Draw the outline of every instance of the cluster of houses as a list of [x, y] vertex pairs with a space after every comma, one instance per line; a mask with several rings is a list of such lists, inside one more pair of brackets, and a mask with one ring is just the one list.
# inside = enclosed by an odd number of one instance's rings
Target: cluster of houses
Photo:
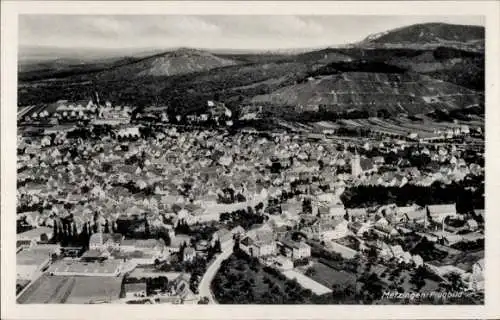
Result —
[[[408, 183], [428, 185], [437, 180], [450, 181], [462, 179], [468, 174], [482, 174], [484, 169], [476, 164], [467, 164], [456, 147], [421, 148], [418, 152], [427, 155], [440, 166], [434, 172], [424, 173], [417, 168], [404, 166], [396, 171], [378, 173], [385, 164], [385, 155], [368, 157], [349, 151], [354, 144], [345, 146], [308, 139], [298, 135], [280, 134], [266, 135], [253, 132], [242, 132], [232, 135], [220, 130], [198, 130], [182, 131], [173, 126], [162, 128], [152, 137], [142, 138], [140, 127], [129, 124], [130, 109], [113, 107], [109, 103], [98, 108], [92, 102], [73, 104], [61, 103], [56, 111], [61, 114], [93, 113], [95, 124], [114, 124], [115, 135], [105, 136], [97, 143], [81, 139], [68, 138], [66, 129], [39, 136], [18, 138], [18, 221], [21, 226], [35, 229], [18, 234], [18, 265], [26, 266], [19, 269], [18, 278], [30, 279], [49, 265], [51, 273], [65, 275], [97, 274], [113, 276], [140, 265], [150, 265], [167, 260], [185, 244], [182, 261], [193, 261], [208, 244], [200, 243], [190, 246], [190, 238], [172, 232], [181, 222], [190, 225], [219, 222], [223, 213], [252, 209], [261, 203], [266, 209], [271, 200], [279, 203], [279, 214], [267, 214], [268, 222], [249, 228], [219, 229], [210, 241], [212, 246], [217, 240], [223, 249], [233, 245], [237, 236], [241, 250], [283, 270], [293, 269], [296, 261], [311, 257], [311, 247], [303, 240], [290, 240], [290, 230], [298, 231], [306, 239], [316, 241], [346, 257], [375, 248], [380, 257], [418, 266], [425, 262], [419, 257], [386, 242], [416, 230], [423, 236], [435, 242], [445, 239], [447, 244], [480, 238], [482, 227], [476, 220], [457, 214], [455, 204], [399, 207], [392, 205], [375, 208], [345, 208], [339, 198], [347, 187], [358, 185], [402, 186]], [[58, 262], [52, 265], [50, 258], [58, 249], [46, 244], [56, 226], [62, 230], [62, 220], [72, 221], [69, 229], [78, 234], [85, 228], [100, 230], [91, 235], [88, 249], [79, 260]], [[126, 239], [116, 232], [117, 221], [144, 217], [152, 228], [169, 230], [170, 245], [155, 239], [142, 240]], [[209, 118], [229, 122], [233, 113], [222, 104], [208, 101], [208, 115], [197, 115], [189, 121], [204, 121]], [[459, 229], [446, 223], [449, 218], [467, 220]], [[404, 145], [378, 145], [390, 152], [404, 150]], [[480, 288], [478, 272], [463, 276]], [[305, 212], [304, 205], [308, 200], [311, 204], [310, 211]], [[370, 151], [371, 145], [366, 145], [358, 150]], [[355, 239], [356, 245], [349, 244], [348, 237]], [[116, 231], [102, 232], [105, 227]], [[38, 257], [30, 261], [30, 255]]]

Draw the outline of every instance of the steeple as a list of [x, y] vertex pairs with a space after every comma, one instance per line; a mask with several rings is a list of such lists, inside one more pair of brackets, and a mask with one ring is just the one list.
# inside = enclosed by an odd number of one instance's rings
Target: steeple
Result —
[[362, 169], [360, 163], [360, 157], [358, 153], [357, 154], [357, 149], [355, 146], [355, 151], [354, 155], [351, 160], [351, 174], [356, 177], [360, 176], [362, 173]]

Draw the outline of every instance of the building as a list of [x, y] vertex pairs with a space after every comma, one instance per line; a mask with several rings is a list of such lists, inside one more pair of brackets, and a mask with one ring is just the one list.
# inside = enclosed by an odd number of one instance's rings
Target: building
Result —
[[213, 247], [214, 246], [216, 241], [219, 241], [221, 245], [221, 248], [226, 248], [233, 245], [233, 233], [225, 228], [221, 228], [213, 234], [211, 243]]
[[448, 217], [455, 217], [457, 214], [456, 210], [456, 206], [454, 203], [452, 204], [428, 205], [426, 208], [427, 213], [430, 218], [434, 221], [438, 223], [443, 223], [445, 218]]
[[256, 241], [249, 237], [245, 237], [240, 243], [240, 249], [245, 252], [250, 256], [255, 257], [262, 257], [271, 255], [275, 254], [275, 241], [269, 241], [265, 242], [261, 241]]
[[457, 217], [456, 206], [455, 204], [444, 204], [442, 205], [428, 205], [426, 208], [426, 212], [428, 217], [434, 222], [438, 224], [441, 224], [441, 228], [444, 232], [445, 224], [445, 219], [448, 217]]
[[232, 233], [233, 237], [238, 237], [240, 238], [245, 235], [245, 231], [244, 228], [238, 225], [231, 230], [231, 235]]
[[332, 219], [344, 219], [346, 212], [345, 208], [343, 204], [333, 204], [335, 205], [331, 205], [329, 208], [328, 214], [325, 216]]
[[196, 255], [196, 253], [195, 249], [191, 247], [188, 247], [184, 249], [183, 256], [183, 261], [186, 262], [191, 262], [195, 259]]
[[105, 260], [101, 262], [88, 262], [71, 259], [65, 260], [60, 260], [50, 266], [47, 271], [48, 275], [75, 276], [95, 276], [100, 277], [104, 276], [109, 277], [115, 277], [119, 276], [122, 270], [123, 264], [122, 260]]
[[307, 244], [303, 242], [298, 242], [287, 239], [283, 239], [277, 243], [280, 253], [289, 258], [293, 260], [308, 258], [311, 256], [311, 247]]
[[321, 241], [329, 241], [341, 238], [346, 236], [349, 231], [348, 227], [348, 223], [345, 219], [328, 220], [318, 219], [310, 226], [302, 228], [301, 231], [305, 233], [309, 238]]
[[478, 224], [475, 220], [471, 219], [470, 219], [468, 220], [467, 220], [466, 224], [470, 231], [476, 231], [478, 228]]
[[400, 234], [399, 233], [395, 228], [388, 224], [378, 224], [378, 223], [374, 225], [373, 229], [372, 229], [374, 233], [380, 237], [389, 238], [396, 237]]
[[362, 175], [363, 171], [361, 167], [360, 160], [360, 156], [356, 153], [351, 160], [351, 175], [357, 177], [361, 175]]
[[421, 256], [419, 255], [413, 255], [412, 259], [416, 267], [422, 266], [424, 262]]
[[363, 236], [365, 232], [367, 232], [370, 230], [371, 226], [369, 223], [359, 222], [361, 221], [358, 221], [350, 223], [348, 225], [349, 230], [355, 235], [359, 237]]
[[282, 214], [283, 214], [290, 218], [296, 217], [302, 213], [302, 204], [300, 201], [294, 200], [289, 200], [288, 202], [281, 204], [281, 208]]
[[92, 234], [89, 241], [89, 249], [95, 249], [99, 250], [110, 249], [119, 249], [122, 241], [124, 237], [120, 234], [114, 233], [116, 234], [111, 234], [99, 232], [98, 233]]
[[477, 290], [481, 291], [484, 290], [484, 259], [480, 259], [473, 265], [472, 269], [472, 273], [469, 279], [469, 289], [473, 290]]
[[352, 159], [351, 160], [351, 174], [352, 176], [357, 177], [377, 171], [377, 169], [372, 160], [364, 157], [360, 157], [356, 152]]
[[118, 138], [138, 138], [142, 135], [141, 134], [138, 127], [127, 127], [129, 128], [125, 128], [119, 129], [117, 133], [116, 134]]
[[124, 252], [142, 251], [143, 252], [155, 255], [160, 256], [162, 255], [165, 249], [165, 242], [161, 239], [144, 239], [146, 240], [138, 239], [126, 239], [121, 241], [120, 246], [120, 250]]
[[417, 209], [406, 211], [404, 214], [403, 222], [408, 223], [422, 224], [426, 225], [427, 223], [427, 214], [426, 210], [423, 209], [425, 208], [415, 208]]
[[347, 209], [348, 220], [352, 222], [358, 221], [365, 222], [367, 221], [368, 215], [367, 208], [349, 208], [351, 209]]
[[247, 233], [245, 237], [240, 241], [240, 249], [245, 252], [250, 256], [255, 257], [261, 257], [265, 256], [274, 255], [276, 251], [276, 245], [272, 228], [267, 224], [261, 225], [256, 225], [251, 228]]
[[185, 304], [197, 304], [199, 299], [190, 289], [190, 278], [188, 274], [181, 274], [175, 279], [170, 283], [172, 284], [170, 288], [171, 296], [178, 297], [180, 298], [180, 303]]

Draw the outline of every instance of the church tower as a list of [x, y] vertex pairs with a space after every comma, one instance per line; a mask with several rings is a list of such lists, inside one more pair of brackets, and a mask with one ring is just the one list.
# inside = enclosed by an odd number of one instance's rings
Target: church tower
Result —
[[360, 163], [360, 157], [355, 148], [355, 153], [352, 159], [351, 160], [351, 174], [356, 177], [360, 176], [362, 173], [362, 169]]

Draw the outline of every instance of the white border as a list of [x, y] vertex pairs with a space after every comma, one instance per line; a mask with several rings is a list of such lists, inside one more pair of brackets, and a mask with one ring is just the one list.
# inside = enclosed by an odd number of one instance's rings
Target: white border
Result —
[[[500, 316], [500, 277], [496, 274], [500, 271], [499, 258], [500, 228], [498, 215], [495, 209], [500, 207], [495, 192], [499, 190], [500, 170], [494, 164], [498, 158], [500, 114], [498, 81], [500, 77], [498, 61], [500, 57], [499, 42], [499, 1], [425, 1], [405, 2], [387, 1], [383, 2], [371, 1], [272, 2], [186, 1], [169, 2], [69, 1], [1, 1], [2, 26], [1, 31], [1, 143], [1, 264], [1, 319], [112, 319], [116, 317], [130, 319], [153, 318], [190, 319], [297, 319], [364, 318], [368, 319], [387, 318], [408, 318], [412, 319], [429, 318], [454, 318], [458, 319], [483, 318], [496, 318]], [[380, 15], [484, 15], [486, 19], [486, 137], [486, 210], [488, 214], [486, 228], [486, 299], [484, 306], [326, 306], [322, 305], [302, 306], [219, 306], [193, 305], [188, 306], [152, 305], [148, 306], [138, 305], [16, 305], [15, 300], [15, 248], [16, 140], [17, 71], [17, 14], [38, 14], [246, 14], [262, 14], [285, 15], [289, 14]]]

